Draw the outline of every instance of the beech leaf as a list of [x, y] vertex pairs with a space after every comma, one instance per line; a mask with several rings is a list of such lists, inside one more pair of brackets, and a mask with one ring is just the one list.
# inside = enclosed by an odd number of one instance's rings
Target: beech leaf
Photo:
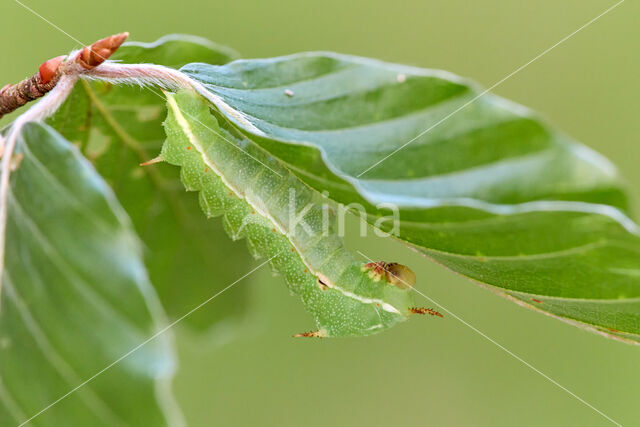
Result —
[[16, 158], [21, 160], [12, 175], [7, 205], [6, 256], [2, 279], [0, 321], [0, 425], [17, 425], [38, 414], [34, 423], [40, 426], [79, 425], [174, 425], [181, 418], [175, 411], [169, 389], [174, 363], [169, 333], [162, 334], [40, 414], [39, 412], [117, 360], [158, 331], [165, 322], [164, 314], [142, 263], [140, 243], [134, 233], [129, 219], [112, 192], [93, 168], [69, 142], [47, 125], [27, 123], [19, 135]]
[[[227, 111], [218, 111], [235, 127], [282, 162], [309, 186], [344, 204], [359, 203], [367, 210], [367, 221], [390, 232], [425, 255], [519, 303], [608, 336], [636, 343], [640, 341], [640, 240], [638, 227], [627, 215], [627, 198], [614, 167], [604, 157], [557, 131], [526, 108], [483, 91], [476, 85], [453, 74], [331, 53], [305, 53], [279, 58], [236, 61], [226, 65], [190, 64], [181, 69], [246, 117], [253, 128]], [[376, 224], [385, 213], [382, 203], [392, 203], [400, 208], [400, 228], [393, 230], [390, 223]]]

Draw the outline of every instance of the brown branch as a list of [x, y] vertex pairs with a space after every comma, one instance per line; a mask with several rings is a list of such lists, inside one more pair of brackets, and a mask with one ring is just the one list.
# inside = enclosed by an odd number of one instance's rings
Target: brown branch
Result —
[[0, 90], [0, 118], [24, 105], [30, 101], [40, 98], [53, 89], [62, 75], [71, 70], [77, 65], [81, 66], [83, 70], [90, 70], [100, 65], [112, 55], [128, 37], [129, 33], [121, 33], [100, 40], [84, 48], [68, 62], [65, 56], [60, 56], [49, 60], [43, 63], [35, 75], [14, 85], [8, 85]]

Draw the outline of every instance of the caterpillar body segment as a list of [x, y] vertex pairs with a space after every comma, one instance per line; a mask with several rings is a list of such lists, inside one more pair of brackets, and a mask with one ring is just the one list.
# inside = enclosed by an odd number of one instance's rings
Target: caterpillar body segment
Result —
[[329, 216], [323, 210], [320, 196], [301, 183], [296, 177], [277, 161], [246, 140], [241, 139], [220, 128], [207, 103], [203, 98], [191, 91], [183, 91], [176, 94], [167, 94], [169, 111], [165, 126], [167, 137], [160, 156], [169, 163], [181, 167], [181, 178], [187, 190], [199, 192], [200, 203], [205, 214], [210, 217], [222, 215], [225, 229], [233, 239], [245, 238], [254, 257], [266, 257], [275, 271], [282, 275], [291, 291], [301, 297], [306, 308], [315, 319], [319, 329], [314, 336], [331, 337], [370, 335], [379, 332], [407, 319], [413, 306], [408, 287], [395, 286], [386, 280], [374, 280], [361, 263], [357, 262], [344, 247], [341, 238], [334, 232]]

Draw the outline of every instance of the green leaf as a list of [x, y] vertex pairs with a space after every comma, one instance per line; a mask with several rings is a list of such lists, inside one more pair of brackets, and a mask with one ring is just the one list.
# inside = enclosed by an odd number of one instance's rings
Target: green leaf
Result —
[[127, 42], [113, 55], [112, 60], [121, 61], [125, 63], [147, 63], [163, 65], [177, 69], [191, 62], [202, 61], [211, 64], [224, 64], [239, 56], [237, 52], [225, 46], [220, 45], [198, 36], [181, 34], [172, 34], [164, 36], [152, 43], [136, 42]]
[[[2, 292], [0, 318], [0, 426], [16, 425], [33, 416], [143, 342], [157, 331], [165, 319], [141, 260], [140, 247], [129, 220], [113, 194], [91, 165], [60, 135], [46, 125], [28, 123], [19, 136], [17, 148], [21, 162], [11, 177], [8, 207], [5, 268], [2, 274]], [[176, 421], [168, 383], [173, 371], [173, 357], [169, 335], [164, 334], [151, 341], [35, 418], [33, 424], [41, 426], [78, 425], [167, 425]]]
[[[131, 218], [138, 233], [145, 245], [145, 261], [151, 278], [169, 315], [173, 318], [179, 317], [245, 273], [246, 267], [251, 261], [243, 248], [228, 241], [219, 223], [208, 221], [202, 216], [195, 196], [185, 193], [179, 181], [166, 165], [139, 167], [140, 163], [150, 160], [159, 153], [164, 137], [161, 123], [166, 115], [164, 95], [157, 89], [142, 89], [138, 87], [116, 86], [100, 82], [81, 81], [68, 100], [50, 122], [60, 132], [79, 146], [114, 190]], [[205, 61], [211, 63], [226, 63], [237, 54], [195, 36], [174, 35], [164, 37], [153, 43], [126, 43], [114, 54], [114, 59], [130, 63], [153, 63], [177, 67], [193, 61]], [[204, 307], [184, 320], [190, 325], [204, 330], [216, 321], [239, 315], [246, 301], [244, 289], [240, 288], [225, 296], [226, 303]], [[238, 262], [226, 263], [224, 269], [219, 269], [219, 260], [231, 257]]]
[[626, 216], [627, 200], [614, 167], [600, 155], [557, 132], [524, 107], [483, 92], [470, 82], [441, 71], [420, 69], [330, 53], [307, 53], [280, 58], [236, 61], [224, 66], [190, 64], [181, 69], [245, 115], [260, 132], [245, 127], [233, 115], [220, 111], [238, 129], [289, 167], [300, 179], [318, 191], [328, 190], [332, 199], [345, 204], [360, 203], [367, 209], [369, 223], [375, 224], [387, 211], [378, 204], [391, 203], [400, 207], [400, 230], [390, 230], [391, 223], [377, 224], [435, 260], [517, 302], [599, 332], [625, 340], [640, 342], [640, 241], [638, 227]]
[[[220, 128], [217, 121], [211, 114], [205, 99], [191, 91], [183, 91], [175, 95], [168, 95], [169, 115], [165, 124], [167, 139], [162, 151], [162, 158], [168, 162], [181, 167], [181, 178], [187, 190], [198, 191], [202, 208], [207, 216], [223, 215], [225, 228], [233, 239], [245, 238], [254, 256], [266, 258], [276, 272], [282, 274], [292, 293], [298, 295], [317, 323], [318, 330], [302, 336], [335, 337], [372, 335], [404, 321], [415, 311], [409, 290], [410, 284], [399, 283], [405, 275], [389, 276], [371, 266], [355, 261], [345, 248], [332, 223], [320, 196], [301, 183], [294, 175], [272, 158], [247, 141]], [[395, 266], [393, 271], [408, 271], [405, 266]]]

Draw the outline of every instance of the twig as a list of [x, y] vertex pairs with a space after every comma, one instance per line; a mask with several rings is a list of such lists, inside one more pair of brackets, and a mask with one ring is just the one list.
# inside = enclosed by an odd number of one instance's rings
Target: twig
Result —
[[113, 54], [128, 37], [129, 33], [121, 33], [100, 40], [86, 47], [71, 59], [65, 62], [66, 56], [60, 56], [49, 60], [43, 63], [36, 74], [14, 85], [8, 85], [0, 90], [0, 118], [4, 115], [12, 112], [30, 101], [40, 98], [53, 89], [61, 77], [78, 66], [85, 70], [91, 70], [101, 64]]

